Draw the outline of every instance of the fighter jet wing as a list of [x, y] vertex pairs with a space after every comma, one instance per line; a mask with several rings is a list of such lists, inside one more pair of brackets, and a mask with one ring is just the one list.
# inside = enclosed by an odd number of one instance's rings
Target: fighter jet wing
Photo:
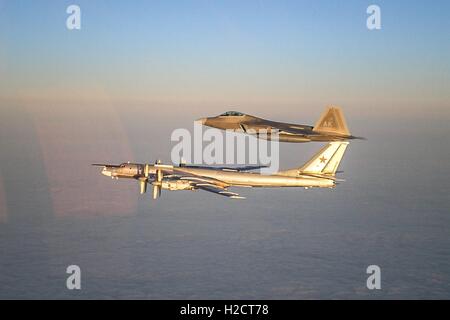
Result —
[[273, 131], [278, 130], [279, 133], [290, 134], [295, 135], [314, 134], [313, 130], [312, 132], [313, 127], [311, 126], [298, 125], [285, 123], [270, 121], [266, 120], [257, 122], [255, 127], [253, 124], [249, 124], [241, 123], [240, 126], [242, 130], [246, 133], [248, 133], [250, 129], [257, 130], [259, 128]]
[[273, 127], [278, 130], [279, 130], [279, 133], [291, 134], [296, 135], [311, 134], [312, 132], [312, 128], [314, 127], [309, 126], [293, 125], [280, 123]]

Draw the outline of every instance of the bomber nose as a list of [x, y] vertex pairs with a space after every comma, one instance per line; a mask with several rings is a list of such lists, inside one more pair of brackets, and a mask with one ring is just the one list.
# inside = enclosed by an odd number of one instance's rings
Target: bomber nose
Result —
[[103, 175], [108, 176], [110, 177], [112, 173], [111, 172], [108, 168], [104, 167], [101, 172]]

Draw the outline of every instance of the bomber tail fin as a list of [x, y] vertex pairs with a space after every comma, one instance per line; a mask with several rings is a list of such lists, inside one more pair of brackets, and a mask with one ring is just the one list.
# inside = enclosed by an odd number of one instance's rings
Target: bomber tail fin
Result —
[[328, 106], [314, 126], [313, 131], [327, 134], [335, 134], [349, 136], [351, 135], [346, 123], [343, 113], [340, 107], [334, 106]]
[[347, 142], [338, 141], [336, 142], [330, 142], [325, 146], [318, 152], [307, 162], [301, 167], [279, 172], [278, 175], [294, 176], [298, 176], [302, 174], [305, 174], [321, 176], [334, 176], [342, 159], [346, 149], [349, 143]]

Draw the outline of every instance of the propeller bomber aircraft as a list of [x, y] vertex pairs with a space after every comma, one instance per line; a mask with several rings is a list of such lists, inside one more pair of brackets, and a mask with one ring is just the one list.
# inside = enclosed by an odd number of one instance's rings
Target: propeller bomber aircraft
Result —
[[279, 172], [269, 175], [265, 175], [251, 171], [263, 167], [261, 166], [226, 167], [213, 167], [181, 164], [178, 166], [162, 164], [159, 160], [154, 164], [124, 163], [119, 165], [101, 164], [92, 164], [96, 166], [101, 166], [103, 175], [118, 179], [123, 178], [135, 179], [139, 181], [141, 194], [146, 193], [148, 183], [153, 186], [153, 199], [157, 199], [161, 194], [162, 189], [171, 191], [180, 190], [203, 190], [234, 199], [246, 199], [237, 193], [228, 190], [229, 187], [276, 187], [333, 188], [339, 180], [335, 177], [338, 167], [349, 142], [341, 141], [334, 141], [325, 146], [303, 166]]

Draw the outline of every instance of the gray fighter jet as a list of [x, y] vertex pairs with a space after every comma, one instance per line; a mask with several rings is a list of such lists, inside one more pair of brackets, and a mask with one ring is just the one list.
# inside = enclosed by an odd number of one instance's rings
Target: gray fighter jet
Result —
[[275, 139], [274, 133], [278, 133], [278, 140], [281, 142], [289, 142], [330, 141], [341, 141], [351, 139], [365, 139], [351, 135], [341, 109], [336, 106], [328, 106], [320, 118], [314, 126], [302, 125], [271, 121], [242, 113], [234, 111], [229, 111], [218, 116], [198, 119], [203, 125], [224, 130], [232, 130], [239, 131], [269, 140]]
[[139, 181], [141, 194], [145, 193], [148, 184], [153, 185], [153, 199], [159, 198], [162, 189], [171, 191], [178, 190], [202, 190], [214, 193], [234, 199], [244, 199], [238, 194], [227, 189], [231, 187], [276, 187], [333, 188], [338, 180], [335, 174], [349, 142], [331, 142], [325, 146], [303, 166], [275, 173], [270, 175], [266, 175], [248, 171], [258, 168], [254, 166], [248, 167], [208, 167], [184, 165], [175, 166], [158, 163], [153, 164], [124, 163], [119, 165], [99, 164], [92, 165], [103, 167], [101, 173], [114, 179], [125, 178], [135, 179]]

